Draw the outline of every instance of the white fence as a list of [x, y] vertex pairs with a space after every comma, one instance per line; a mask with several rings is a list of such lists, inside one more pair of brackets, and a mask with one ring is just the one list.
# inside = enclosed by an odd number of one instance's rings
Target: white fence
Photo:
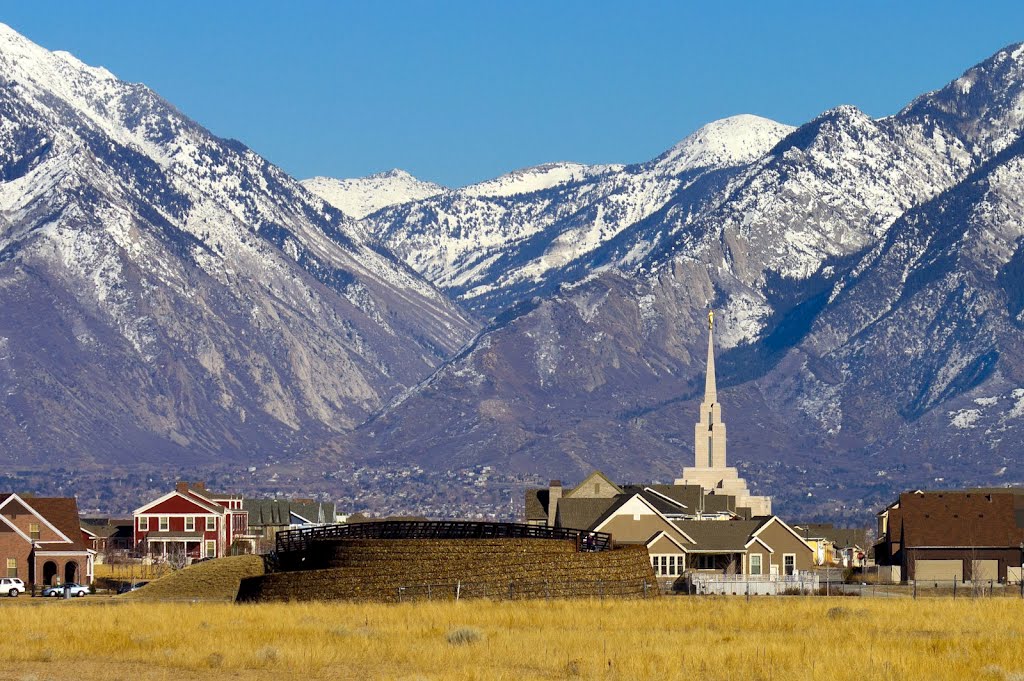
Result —
[[686, 577], [689, 592], [698, 595], [777, 595], [788, 593], [813, 594], [818, 590], [820, 583], [817, 573], [799, 572], [793, 575], [732, 575], [692, 573]]

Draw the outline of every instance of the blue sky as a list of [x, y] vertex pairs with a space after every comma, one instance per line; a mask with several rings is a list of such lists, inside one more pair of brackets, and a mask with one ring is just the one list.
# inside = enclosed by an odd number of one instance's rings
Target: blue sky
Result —
[[70, 51], [88, 64], [105, 66], [124, 80], [142, 81], [216, 134], [239, 139], [298, 178], [316, 175], [355, 177], [399, 166], [423, 178], [456, 187], [547, 161], [630, 162], [651, 159], [706, 122], [736, 113], [752, 113], [797, 125], [834, 106], [852, 103], [875, 117], [894, 113], [919, 93], [935, 89], [1005, 45], [1024, 40], [1024, 2], [691, 3], [683, 2], [258, 2], [56, 2], [33, 0], [0, 3], [0, 19], [44, 47]]

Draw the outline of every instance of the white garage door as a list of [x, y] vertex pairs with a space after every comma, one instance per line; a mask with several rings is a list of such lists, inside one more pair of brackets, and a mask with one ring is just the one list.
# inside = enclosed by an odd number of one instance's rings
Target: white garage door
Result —
[[961, 582], [963, 578], [963, 561], [959, 560], [919, 560], [915, 561], [915, 578], [918, 582], [931, 580], [951, 582], [954, 578]]
[[998, 560], [974, 560], [972, 563], [972, 581], [981, 581], [998, 580]]

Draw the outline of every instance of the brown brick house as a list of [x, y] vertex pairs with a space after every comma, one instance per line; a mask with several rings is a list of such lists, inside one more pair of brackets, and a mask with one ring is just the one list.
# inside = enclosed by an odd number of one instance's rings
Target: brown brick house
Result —
[[978, 580], [1019, 581], [1024, 553], [1024, 489], [978, 489], [962, 491], [904, 492], [896, 501], [878, 514], [879, 541], [875, 546], [875, 558], [878, 565], [897, 567], [902, 581], [971, 581]]
[[94, 552], [85, 547], [80, 527], [76, 500], [72, 498], [23, 497], [12, 493], [2, 493], [0, 498], [0, 568], [4, 576], [19, 577], [29, 584], [39, 586], [72, 582], [88, 584], [92, 581]]

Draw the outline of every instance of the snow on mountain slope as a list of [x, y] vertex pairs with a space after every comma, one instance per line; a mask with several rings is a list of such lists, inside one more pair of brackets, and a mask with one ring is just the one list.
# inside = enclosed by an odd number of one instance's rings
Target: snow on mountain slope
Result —
[[837, 107], [794, 131], [752, 163], [714, 176], [719, 182], [678, 190], [665, 205], [574, 263], [584, 275], [551, 295], [531, 300], [500, 318], [466, 350], [352, 436], [360, 448], [378, 448], [375, 458], [479, 465], [578, 480], [595, 467], [627, 480], [641, 475], [672, 479], [689, 456], [692, 416], [700, 399], [707, 306], [716, 307], [720, 394], [729, 411], [731, 454], [779, 505], [800, 514], [844, 511], [882, 502], [895, 489], [933, 484], [932, 475], [945, 476], [948, 485], [1024, 481], [1019, 451], [1024, 435], [1018, 405], [1024, 390], [1024, 284], [1022, 167], [1021, 126], [1017, 104], [1024, 89], [1024, 50], [1012, 46], [968, 71], [971, 97], [964, 99], [963, 78], [920, 99], [896, 115], [875, 121], [853, 107]]
[[420, 181], [405, 171], [394, 169], [386, 172], [375, 174], [362, 178], [342, 180], [324, 177], [314, 177], [300, 182], [304, 187], [347, 215], [356, 219], [361, 219], [383, 208], [431, 197], [445, 191], [445, 187], [433, 183]]
[[476, 326], [426, 281], [382, 251], [366, 244], [360, 227], [240, 143], [214, 137], [143, 86], [119, 81], [105, 70], [85, 66], [69, 55], [49, 52], [0, 25], [0, 335], [6, 352], [0, 371], [0, 393], [7, 397], [0, 430], [22, 464], [64, 452], [92, 452], [120, 460], [144, 457], [225, 455], [241, 459], [299, 444], [315, 434], [353, 426], [405, 386], [413, 384], [469, 338]]
[[783, 138], [796, 128], [761, 117], [748, 114], [741, 114], [709, 123], [677, 144], [653, 162], [654, 167], [669, 173], [676, 174], [703, 167], [727, 167], [749, 164], [763, 156]]
[[677, 194], [706, 176], [739, 167], [771, 149], [792, 128], [754, 116], [739, 116], [709, 124], [654, 161], [632, 166], [590, 166], [562, 163], [521, 170], [494, 180], [381, 211], [369, 218], [367, 229], [407, 263], [443, 289], [461, 298], [468, 307], [490, 314], [546, 288], [557, 286], [563, 277], [550, 278], [551, 272], [564, 271], [626, 229], [657, 212]]

